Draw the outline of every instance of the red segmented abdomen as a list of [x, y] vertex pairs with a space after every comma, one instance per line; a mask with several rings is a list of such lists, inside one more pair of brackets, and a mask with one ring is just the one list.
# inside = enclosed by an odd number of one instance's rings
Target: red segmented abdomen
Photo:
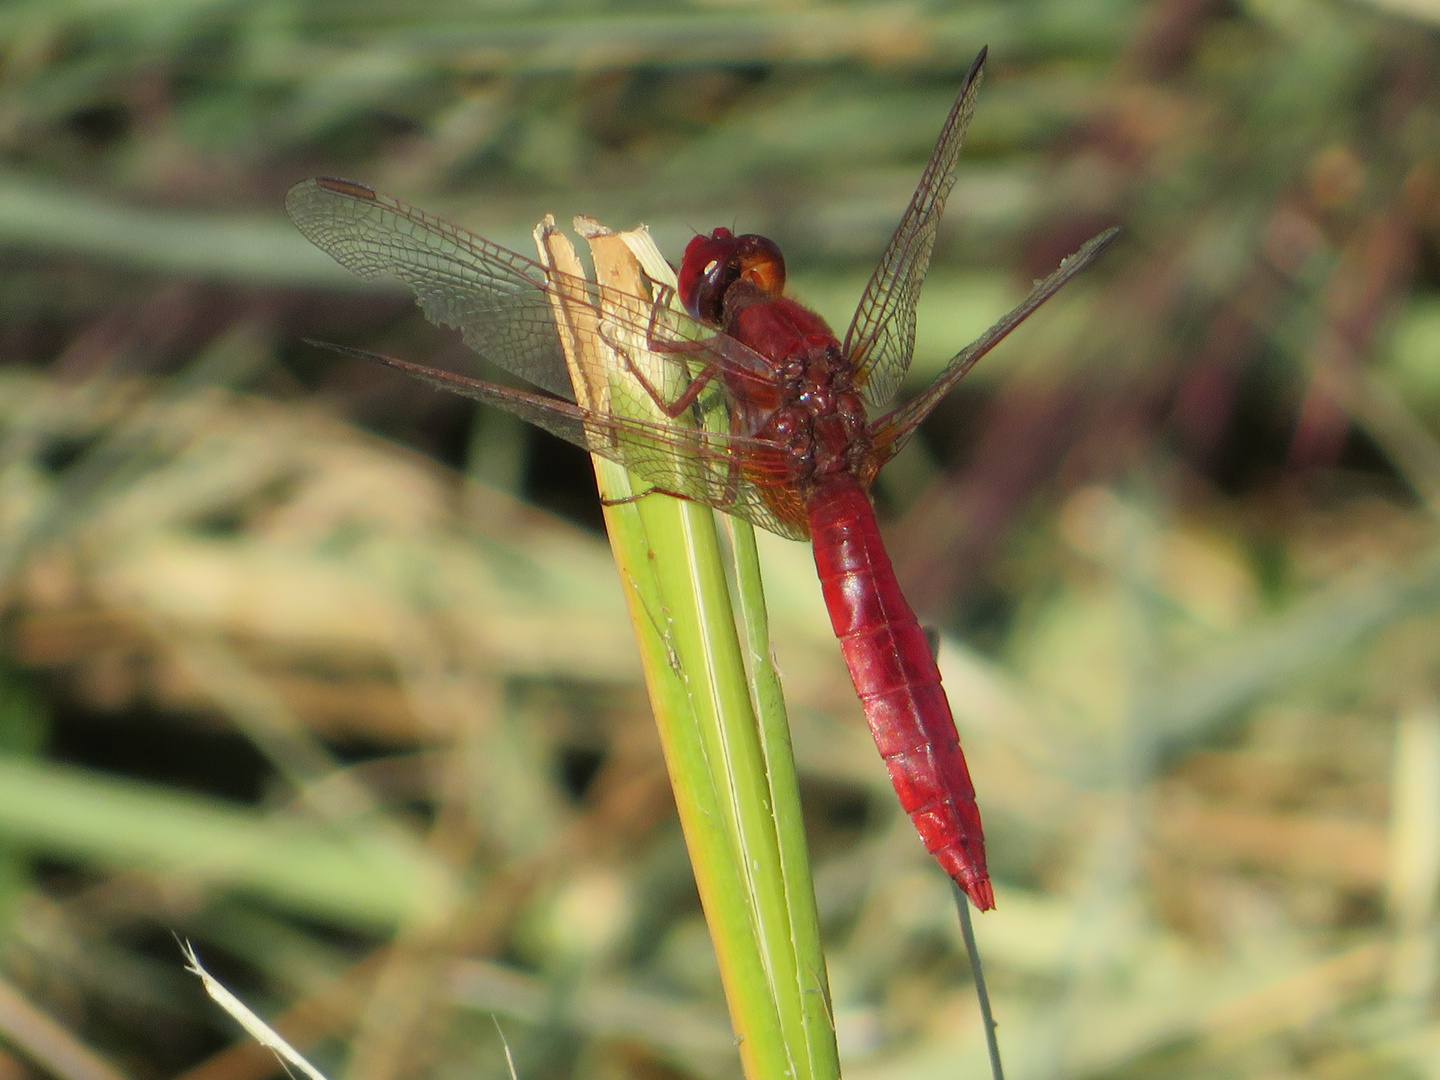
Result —
[[809, 499], [807, 509], [817, 569], [831, 620], [868, 722], [901, 803], [928, 849], [982, 912], [995, 904], [986, 868], [982, 828], [974, 792], [949, 705], [931, 649], [915, 615], [898, 586], [868, 495], [852, 477], [845, 475], [826, 482]]

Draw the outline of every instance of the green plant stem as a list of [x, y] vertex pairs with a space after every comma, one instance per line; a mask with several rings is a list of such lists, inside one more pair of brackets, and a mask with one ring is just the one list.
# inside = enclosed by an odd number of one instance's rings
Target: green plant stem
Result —
[[[690, 541], [705, 530], [694, 518], [703, 510], [663, 496], [648, 496], [638, 501], [606, 508], [606, 521], [641, 654], [645, 678], [707, 922], [709, 926], [747, 1078], [796, 1075], [757, 931], [752, 875], [745, 872], [736, 828], [737, 806], [715, 774], [724, 771], [725, 755], [716, 753], [715, 736], [723, 696], [712, 683], [714, 667], [699, 661], [695, 650], [707, 651], [694, 632], [705, 589], [713, 586], [713, 575], [700, 569], [706, 553], [696, 552]], [[601, 497], [612, 500], [630, 497], [629, 475], [609, 461], [596, 460]]]
[[[607, 509], [607, 523], [620, 565], [680, 815], [725, 986], [747, 1076], [839, 1077], [839, 1070], [794, 769], [778, 680], [769, 661], [766, 622], [752, 535], [737, 544], [737, 574], [761, 720], [757, 719], [712, 511], [658, 494]], [[629, 485], [617, 467], [605, 462], [596, 470], [612, 500]]]
[[[732, 569], [739, 589], [749, 655], [742, 646], [714, 512], [706, 507], [653, 492], [614, 463], [598, 455], [594, 460], [609, 536], [619, 569], [680, 817], [721, 974], [746, 1076], [753, 1080], [837, 1080], [839, 1071], [793, 763], [778, 679], [770, 665], [764, 603], [752, 534], [735, 533], [738, 563]], [[601, 407], [636, 368], [604, 352], [622, 347], [644, 353], [646, 342], [621, 345], [600, 324], [607, 303], [626, 304], [645, 292], [645, 282], [669, 269], [641, 236], [637, 245], [652, 277], [643, 277], [631, 241], [594, 226], [588, 230], [601, 308], [570, 300], [573, 284], [556, 301], [557, 317], [579, 403]], [[548, 222], [536, 232], [542, 254], [560, 269], [575, 274], [576, 256]]]

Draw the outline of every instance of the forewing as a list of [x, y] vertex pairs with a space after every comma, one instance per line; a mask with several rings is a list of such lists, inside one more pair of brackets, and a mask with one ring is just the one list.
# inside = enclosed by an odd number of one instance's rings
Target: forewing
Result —
[[891, 457], [924, 419], [953, 389], [974, 364], [1060, 289], [1065, 283], [1092, 263], [1119, 234], [1118, 228], [1111, 228], [1089, 240], [1073, 254], [1064, 259], [1058, 269], [1038, 284], [1024, 300], [951, 360], [937, 380], [921, 394], [878, 419], [872, 427], [872, 444], [878, 457], [883, 461]]
[[955, 182], [955, 170], [981, 79], [987, 50], [982, 49], [974, 62], [949, 113], [917, 187], [862, 296], [844, 342], [844, 350], [854, 363], [865, 400], [872, 407], [883, 406], [894, 396], [910, 364], [914, 346], [917, 304], [946, 202]]
[[323, 178], [304, 181], [291, 189], [286, 198], [287, 211], [298, 228], [312, 242], [357, 275], [367, 280], [393, 274], [411, 288], [429, 320], [459, 330], [467, 346], [501, 367], [550, 392], [572, 400], [573, 393], [546, 292], [546, 273], [537, 263], [388, 196], [351, 182]]
[[[429, 321], [460, 330], [464, 342], [478, 354], [517, 376], [569, 401], [576, 399], [553, 315], [551, 277], [563, 277], [567, 302], [585, 304], [600, 312], [594, 285], [581, 279], [548, 272], [538, 263], [382, 193], [349, 181], [321, 178], [301, 182], [287, 193], [286, 208], [301, 233], [347, 268], [366, 280], [393, 275], [413, 289]], [[697, 323], [682, 312], [644, 302], [631, 305], [606, 304], [599, 324], [611, 337], [642, 341], [658, 350], [649, 360], [654, 385], [683, 386], [691, 373], [711, 367], [731, 376], [715, 380], [721, 389], [770, 379], [765, 361], [738, 342]]]
[[501, 408], [575, 445], [619, 463], [663, 492], [710, 505], [793, 540], [808, 538], [798, 521], [781, 519], [774, 507], [785, 503], [786, 472], [782, 447], [768, 440], [634, 419], [584, 408], [572, 402], [484, 382], [469, 377], [375, 353], [326, 344], [327, 349], [391, 366], [437, 387]]

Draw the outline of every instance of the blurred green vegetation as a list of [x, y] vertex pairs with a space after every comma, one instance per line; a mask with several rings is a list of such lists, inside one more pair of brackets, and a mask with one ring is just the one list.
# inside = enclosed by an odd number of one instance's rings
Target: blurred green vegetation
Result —
[[[336, 1077], [506, 1076], [496, 1017], [523, 1077], [735, 1076], [736, 1058], [584, 458], [466, 403], [302, 344], [315, 337], [420, 359], [459, 355], [398, 290], [355, 283], [290, 229], [280, 199], [303, 176], [343, 175], [384, 189], [522, 251], [542, 213], [649, 225], [673, 257], [693, 230], [728, 224], [774, 236], [791, 261], [793, 291], [843, 328], [970, 60], [988, 42], [991, 64], [922, 309], [912, 390], [1083, 237], [1120, 223], [1118, 246], [975, 371], [876, 489], [909, 595], [946, 634], [941, 658], [986, 817], [999, 909], [979, 920], [1011, 1078], [1440, 1077], [1440, 443], [1440, 9], [1430, 0], [1040, 0], [961, 3], [355, 3], [264, 0], [9, 0], [0, 12], [0, 564], [6, 602], [0, 677], [0, 1073], [84, 1079], [260, 1080], [278, 1069], [221, 1019], [179, 967], [175, 933]], [[914, 840], [864, 730], [802, 546], [761, 538], [774, 636], [793, 719], [845, 1074], [870, 1080], [985, 1075], [979, 1023], [945, 881]]]

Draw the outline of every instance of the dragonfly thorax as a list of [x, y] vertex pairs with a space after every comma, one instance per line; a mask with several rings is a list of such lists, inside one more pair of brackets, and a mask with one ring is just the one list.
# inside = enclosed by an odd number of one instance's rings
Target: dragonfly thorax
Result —
[[779, 369], [780, 406], [772, 413], [759, 435], [783, 446], [791, 478], [803, 498], [829, 478], [845, 473], [863, 477], [871, 455], [869, 429], [863, 402], [853, 388], [852, 372], [841, 354], [838, 343], [832, 341], [786, 361]]
[[[864, 404], [856, 391], [854, 368], [824, 318], [793, 300], [771, 292], [762, 284], [740, 275], [730, 282], [724, 296], [719, 324], [722, 330], [757, 353], [770, 366], [772, 398], [764, 403], [748, 402], [761, 414], [754, 434], [783, 446], [790, 480], [804, 503], [816, 486], [833, 476], [849, 472], [867, 486], [873, 476], [872, 445]], [[748, 392], [736, 382], [737, 397], [744, 398]]]

